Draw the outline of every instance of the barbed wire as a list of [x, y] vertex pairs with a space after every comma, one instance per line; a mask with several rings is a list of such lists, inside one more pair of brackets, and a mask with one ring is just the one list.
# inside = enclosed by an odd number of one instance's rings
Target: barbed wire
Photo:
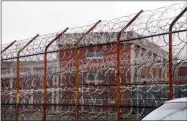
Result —
[[[87, 30], [95, 24], [86, 25], [81, 27], [69, 28], [67, 32], [63, 35], [49, 47], [47, 55], [47, 106], [47, 120], [76, 120], [76, 110], [78, 109], [79, 120], [116, 120], [117, 113], [116, 112], [118, 105], [116, 104], [117, 100], [117, 84], [116, 80], [117, 70], [116, 43], [118, 34], [123, 28], [136, 14], [129, 15], [109, 20], [105, 20], [100, 23], [89, 33], [82, 39], [79, 45], [78, 54], [79, 66], [78, 75], [76, 75], [76, 64], [75, 49], [78, 40], [85, 34]], [[120, 90], [121, 94], [120, 101], [120, 115], [121, 120], [125, 120], [134, 118], [139, 119], [150, 111], [169, 99], [168, 95], [169, 91], [168, 66], [168, 31], [170, 24], [173, 20], [187, 5], [185, 4], [175, 4], [170, 6], [148, 11], [144, 11], [122, 34], [120, 40]], [[44, 90], [43, 84], [44, 82], [44, 52], [47, 45], [62, 31], [58, 31], [47, 35], [41, 35], [37, 38], [23, 50], [18, 58], [20, 59], [20, 87], [19, 120], [43, 120]], [[2, 90], [1, 94], [2, 104], [2, 120], [16, 120], [16, 99], [18, 96], [16, 93], [16, 81], [18, 68], [16, 64], [18, 51], [32, 38], [18, 41], [0, 55], [2, 59], [1, 74], [1, 82]], [[187, 33], [187, 14], [184, 14], [173, 27], [173, 31], [179, 31], [172, 34], [173, 40], [173, 86], [175, 98], [187, 96], [187, 78], [186, 74], [187, 64], [187, 45], [186, 41]], [[76, 104], [76, 76], [79, 78], [78, 90], [79, 96], [79, 105]], [[8, 46], [8, 44], [2, 46], [2, 50]], [[147, 36], [151, 37], [143, 38]]]

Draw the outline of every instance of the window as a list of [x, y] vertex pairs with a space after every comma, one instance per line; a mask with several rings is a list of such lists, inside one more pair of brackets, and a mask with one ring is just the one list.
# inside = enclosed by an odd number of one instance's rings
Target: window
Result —
[[156, 74], [155, 72], [155, 77], [154, 78], [158, 81], [159, 81], [161, 77], [162, 69], [161, 67], [157, 67], [156, 69], [155, 67]]
[[102, 72], [88, 72], [87, 74], [86, 72], [86, 77], [87, 77], [86, 81], [89, 82], [103, 82], [103, 76], [104, 76]]
[[100, 97], [98, 98], [95, 99], [96, 104], [103, 104], [103, 98]]
[[92, 50], [88, 50], [86, 53], [86, 58], [89, 59], [102, 59], [104, 55], [104, 53], [102, 51], [98, 50], [96, 51]]
[[8, 81], [9, 80], [4, 80], [6, 81], [1, 81], [1, 84], [2, 90], [6, 90], [9, 89], [10, 85]]
[[11, 98], [13, 99], [10, 99], [10, 104], [15, 104], [16, 103], [16, 99], [15, 98]]
[[39, 99], [35, 99], [37, 100], [34, 100], [34, 104], [42, 104], [43, 102], [43, 101]]
[[20, 74], [25, 75], [26, 74], [30, 74], [32, 69], [27, 67], [24, 67], [20, 68]]
[[186, 72], [187, 68], [187, 67], [179, 67], [178, 71], [178, 75], [181, 77], [185, 77], [187, 74], [187, 70]]
[[33, 102], [35, 104], [42, 104], [43, 102], [43, 93], [41, 92], [34, 92], [33, 99], [34, 97]]
[[140, 72], [140, 76], [141, 80], [145, 80], [152, 79], [152, 76], [150, 71], [150, 67], [149, 66], [145, 66], [141, 68]]
[[88, 73], [87, 80], [90, 81], [95, 80], [95, 73], [91, 72], [92, 73]]
[[88, 97], [87, 96], [84, 100], [84, 104], [94, 104], [94, 100], [92, 98]]
[[8, 104], [9, 104], [9, 98], [5, 97], [4, 98], [3, 97], [1, 101], [3, 102], [1, 103]]
[[84, 100], [84, 104], [93, 104], [102, 105], [104, 100], [102, 97], [86, 97]]
[[14, 80], [13, 83], [13, 89], [16, 89], [16, 80]]
[[34, 67], [33, 70], [35, 74], [39, 74], [39, 73], [43, 72], [44, 68], [42, 67]]
[[58, 84], [59, 79], [59, 75], [55, 74], [56, 75], [52, 75], [51, 79], [52, 77], [51, 81], [53, 82], [51, 82], [52, 86], [54, 86]]
[[20, 102], [23, 104], [29, 104], [30, 103], [29, 99], [24, 99]]
[[[108, 84], [109, 83], [115, 83], [115, 70], [109, 70], [109, 73], [108, 71], [106, 76], [107, 78], [106, 79], [108, 80], [106, 80]], [[105, 75], [105, 74], [104, 73], [104, 75]]]

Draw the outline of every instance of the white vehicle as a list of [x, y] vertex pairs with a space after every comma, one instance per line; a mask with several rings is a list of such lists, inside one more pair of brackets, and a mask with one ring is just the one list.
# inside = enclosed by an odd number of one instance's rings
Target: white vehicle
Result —
[[174, 99], [169, 101], [167, 101], [162, 105], [160, 106], [156, 109], [151, 112], [140, 121], [153, 120], [160, 120], [158, 121], [167, 120], [180, 120], [180, 121], [182, 120], [187, 121], [187, 97], [183, 98]]

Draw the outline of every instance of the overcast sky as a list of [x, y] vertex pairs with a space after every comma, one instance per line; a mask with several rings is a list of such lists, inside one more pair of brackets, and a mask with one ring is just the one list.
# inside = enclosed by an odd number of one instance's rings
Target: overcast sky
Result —
[[2, 4], [2, 44], [11, 42], [15, 40], [19, 40], [29, 38], [34, 36], [38, 33], [42, 35], [43, 34], [50, 33], [62, 30], [67, 27], [73, 28], [71, 27], [86, 25], [95, 22], [99, 20], [107, 20], [135, 13], [142, 9], [144, 10], [148, 10], [157, 8], [170, 5], [175, 3], [179, 3], [179, 1], [173, 1], [161, 2], [163, 1], [153, 2], [143, 1], [139, 2], [133, 1], [134, 2], [126, 1], [87, 1], [89, 2], [83, 1], [76, 1], [78, 2], [73, 1], [67, 2], [69, 1], [53, 1], [55, 2], [48, 1], [42, 2], [30, 1], [26, 2], [20, 1], [12, 2], [14, 1], [3, 1]]

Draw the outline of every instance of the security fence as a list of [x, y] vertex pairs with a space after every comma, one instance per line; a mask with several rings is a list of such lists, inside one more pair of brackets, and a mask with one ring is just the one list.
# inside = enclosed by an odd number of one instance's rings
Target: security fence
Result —
[[96, 23], [80, 27], [71, 28], [67, 28], [62, 31], [45, 35], [36, 35], [35, 37], [17, 41], [2, 46], [1, 57], [1, 119], [9, 121], [12, 120], [40, 120], [85, 121], [90, 121], [97, 120], [108, 121], [139, 120], [144, 116], [167, 100], [182, 97], [187, 97], [187, 11], [186, 4], [176, 4], [169, 6], [154, 10], [146, 11], [141, 10], [137, 13], [110, 20], [98, 21]]

